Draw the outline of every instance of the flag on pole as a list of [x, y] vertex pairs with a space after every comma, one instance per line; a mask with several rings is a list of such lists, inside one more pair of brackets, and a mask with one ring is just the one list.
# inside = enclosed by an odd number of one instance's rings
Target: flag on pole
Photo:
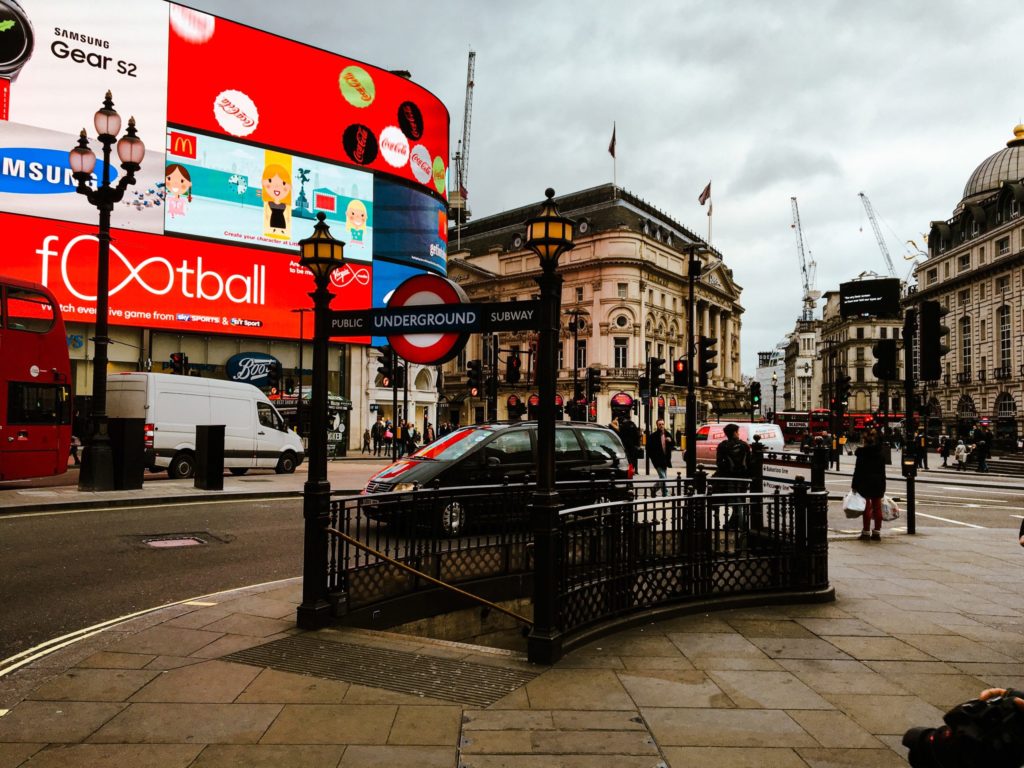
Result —
[[700, 204], [703, 206], [711, 197], [711, 182], [709, 182], [700, 195], [698, 199]]
[[611, 156], [615, 159], [616, 141], [616, 129], [614, 121], [613, 124], [613, 133], [608, 147], [608, 151]]

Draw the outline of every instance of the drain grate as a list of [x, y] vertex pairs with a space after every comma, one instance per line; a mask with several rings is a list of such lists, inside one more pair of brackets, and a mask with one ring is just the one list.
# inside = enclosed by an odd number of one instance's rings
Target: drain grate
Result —
[[280, 671], [299, 673], [419, 696], [423, 696], [481, 707], [487, 707], [535, 678], [539, 672], [491, 666], [419, 654], [320, 639], [312, 635], [295, 635], [228, 655], [223, 660], [267, 667]]

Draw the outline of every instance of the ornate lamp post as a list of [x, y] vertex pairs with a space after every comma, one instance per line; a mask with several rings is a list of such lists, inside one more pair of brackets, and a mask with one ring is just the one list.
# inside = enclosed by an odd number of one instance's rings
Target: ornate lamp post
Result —
[[344, 263], [344, 243], [331, 236], [324, 212], [317, 213], [318, 220], [310, 237], [299, 241], [300, 263], [313, 273], [316, 290], [310, 293], [314, 306], [313, 354], [310, 411], [310, 427], [307, 443], [308, 474], [303, 493], [304, 541], [302, 602], [297, 610], [297, 625], [305, 630], [324, 626], [330, 620], [330, 606], [327, 600], [327, 547], [326, 528], [329, 522], [330, 485], [327, 479], [327, 379], [329, 324], [329, 306], [333, 296], [327, 289], [331, 274]]
[[[114, 486], [113, 463], [106, 411], [106, 393], [109, 337], [108, 331], [110, 223], [113, 206], [122, 199], [127, 186], [135, 183], [135, 173], [139, 170], [146, 151], [143, 142], [137, 137], [134, 118], [130, 118], [125, 134], [118, 140], [117, 136], [121, 128], [121, 117], [113, 108], [111, 91], [107, 91], [103, 105], [95, 114], [94, 123], [98, 140], [102, 146], [102, 173], [95, 189], [90, 186], [97, 157], [89, 147], [86, 132], [83, 127], [77, 146], [69, 152], [69, 161], [77, 186], [76, 191], [84, 196], [99, 210], [99, 218], [95, 346], [90, 427], [86, 439], [79, 478], [79, 489], [91, 491], [113, 490]], [[110, 163], [111, 151], [115, 144], [125, 174], [113, 187]]]
[[527, 222], [526, 246], [538, 255], [542, 272], [536, 278], [540, 291], [541, 313], [537, 359], [538, 406], [537, 483], [531, 502], [531, 522], [534, 532], [535, 554], [534, 625], [528, 640], [528, 658], [534, 662], [551, 664], [561, 656], [562, 635], [557, 609], [555, 589], [559, 531], [558, 514], [561, 505], [555, 486], [555, 393], [557, 369], [557, 345], [559, 337], [562, 277], [556, 271], [560, 255], [574, 247], [575, 221], [560, 216], [553, 199], [555, 190], [548, 188], [545, 193], [547, 199], [538, 215]]
[[777, 397], [778, 379], [777, 372], [773, 371], [771, 379], [772, 383], [772, 390], [773, 396], [772, 407], [772, 411], [773, 419], [777, 411]]

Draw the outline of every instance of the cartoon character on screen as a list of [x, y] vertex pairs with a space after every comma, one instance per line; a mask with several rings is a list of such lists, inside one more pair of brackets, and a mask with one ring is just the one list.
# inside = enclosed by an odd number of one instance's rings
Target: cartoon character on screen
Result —
[[291, 217], [292, 184], [289, 172], [279, 164], [270, 164], [265, 167], [262, 176], [262, 197], [264, 204], [264, 234], [280, 239], [290, 239]]
[[365, 204], [359, 200], [353, 199], [349, 203], [346, 209], [346, 227], [351, 244], [363, 245], [364, 237], [368, 216]]
[[188, 211], [189, 204], [192, 200], [191, 190], [192, 182], [188, 170], [180, 164], [168, 164], [165, 170], [165, 181], [167, 200], [167, 217], [172, 218], [179, 216], [184, 216]]

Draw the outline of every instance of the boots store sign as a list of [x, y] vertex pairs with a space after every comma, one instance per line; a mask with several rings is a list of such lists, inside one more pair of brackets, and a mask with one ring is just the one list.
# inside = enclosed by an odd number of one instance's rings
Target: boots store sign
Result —
[[270, 367], [280, 362], [274, 356], [262, 353], [248, 352], [237, 354], [229, 358], [226, 363], [226, 373], [230, 380], [253, 384], [259, 388], [270, 384], [269, 375]]
[[[274, 252], [143, 233], [115, 230], [112, 234], [110, 262], [110, 320], [112, 324], [266, 337], [298, 338], [299, 327], [290, 308], [307, 305], [312, 276], [294, 257]], [[4, 274], [43, 284], [55, 293], [67, 321], [92, 322], [95, 318], [97, 242], [93, 229], [81, 225], [0, 213], [0, 225], [7, 234]], [[370, 305], [371, 266], [349, 263], [332, 275], [335, 308]], [[351, 338], [368, 344], [369, 338]]]

